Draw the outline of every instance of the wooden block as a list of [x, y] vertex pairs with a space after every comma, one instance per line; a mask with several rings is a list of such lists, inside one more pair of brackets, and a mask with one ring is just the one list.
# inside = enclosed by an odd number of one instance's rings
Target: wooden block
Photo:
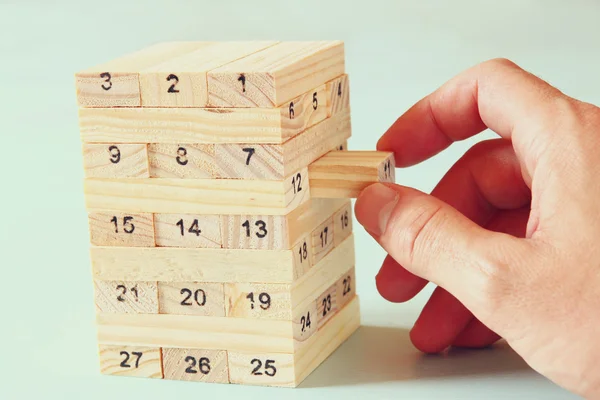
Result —
[[151, 66], [140, 71], [140, 82], [141, 102], [143, 107], [206, 107], [208, 103], [207, 71], [218, 67], [273, 45], [278, 42], [251, 42], [212, 42], [196, 50]]
[[298, 278], [303, 275], [314, 265], [312, 251], [312, 245], [311, 238], [310, 234], [305, 236], [293, 246], [294, 256], [294, 264], [295, 278]]
[[302, 341], [306, 340], [314, 333], [318, 330], [318, 311], [317, 300], [312, 300], [303, 308], [294, 310], [293, 327], [293, 336], [296, 341]]
[[192, 51], [204, 44], [196, 42], [161, 42], [101, 64], [81, 71], [75, 74], [77, 99], [79, 107], [139, 107], [141, 102], [139, 76], [138, 72], [143, 69], [162, 60]]
[[317, 319], [318, 329], [320, 329], [336, 314], [338, 310], [337, 295], [337, 284], [335, 283], [325, 291], [317, 300]]
[[276, 386], [293, 386], [295, 381], [294, 370], [294, 358], [293, 354], [262, 353], [235, 352], [231, 351], [228, 354], [230, 381], [231, 383], [247, 385]]
[[[284, 215], [310, 199], [307, 168], [297, 173], [295, 182], [291, 177], [282, 181], [265, 181], [157, 178], [141, 179], [115, 179], [89, 178], [84, 181], [84, 189], [86, 206], [89, 210], [100, 209], [118, 209], [124, 212], [151, 213], [221, 214]], [[297, 186], [300, 179], [302, 182], [301, 187]]]
[[149, 173], [149, 177], [156, 178], [173, 178], [196, 179], [211, 178], [215, 177], [215, 147], [211, 144], [182, 144], [152, 143], [148, 145]]
[[337, 305], [340, 310], [342, 308], [354, 298], [356, 291], [355, 268], [353, 267], [340, 278], [336, 284], [336, 295]]
[[158, 282], [158, 292], [159, 314], [166, 314], [208, 316], [225, 316], [225, 297], [223, 284], [219, 283], [193, 282]]
[[154, 226], [152, 214], [146, 213], [99, 212], [92, 212], [88, 214], [88, 221], [90, 237], [90, 241], [92, 245], [103, 246], [144, 247], [155, 247], [154, 232]]
[[236, 61], [210, 71], [208, 77], [209, 105], [219, 107], [277, 107], [289, 102], [296, 97], [337, 77], [345, 72], [344, 45], [342, 41], [318, 41], [314, 42], [282, 42]]
[[101, 345], [99, 347], [99, 352], [100, 370], [102, 374], [135, 377], [152, 378], [163, 379], [163, 374], [161, 356], [161, 349], [152, 347], [121, 346]]
[[349, 200], [334, 214], [334, 246], [338, 246], [342, 242], [352, 233], [353, 229], [353, 221], [352, 204]]
[[250, 215], [223, 215], [221, 218], [221, 232], [223, 247], [230, 249], [289, 249], [288, 228], [286, 216]]
[[154, 221], [156, 246], [163, 247], [213, 248], [222, 248], [221, 232], [219, 216], [215, 215], [166, 214], [154, 214]]
[[328, 117], [335, 115], [344, 110], [350, 109], [349, 79], [348, 75], [345, 74], [327, 83], [328, 113]]
[[229, 383], [229, 372], [228, 367], [227, 352], [222, 350], [163, 348], [163, 360], [164, 378], [170, 380], [193, 381], [212, 383]]
[[109, 313], [134, 314], [138, 313], [153, 314], [158, 313], [158, 297], [157, 282], [131, 281], [110, 281], [94, 280], [96, 312]]
[[226, 316], [231, 317], [254, 318], [282, 320], [291, 320], [292, 309], [290, 285], [281, 284], [243, 283], [225, 283], [225, 299]]
[[218, 144], [215, 147], [216, 169], [218, 177], [227, 178], [267, 180], [275, 180], [282, 179], [307, 166], [337, 146], [351, 136], [351, 128], [350, 117], [348, 113], [344, 113], [329, 119], [319, 122], [293, 138], [282, 144], [260, 144], [256, 143], [242, 144]]
[[292, 335], [292, 325], [291, 321], [204, 316], [160, 314], [122, 314], [100, 313], [96, 317], [98, 337], [98, 342], [104, 344], [160, 347], [179, 348], [195, 348], [199, 349], [258, 352], [290, 353], [294, 351], [294, 343]]
[[[298, 109], [298, 114], [293, 113], [290, 119], [289, 105], [281, 109], [233, 108], [79, 108], [79, 123], [81, 140], [85, 143], [112, 143], [116, 145], [123, 143], [160, 143], [164, 144], [183, 143], [208, 144], [245, 144], [241, 149], [260, 144], [281, 144], [309, 129], [315, 128], [313, 133], [307, 136], [315, 140], [314, 136], [326, 136], [320, 140], [325, 140], [349, 124], [344, 115], [327, 124], [323, 122], [328, 121], [325, 100], [318, 100], [324, 97], [325, 89], [319, 87], [308, 95], [311, 99], [317, 92], [316, 99], [322, 103], [314, 111], [312, 105], [307, 105], [313, 112], [306, 111], [302, 105], [306, 101], [303, 97], [294, 109]], [[241, 167], [237, 163], [245, 165], [249, 155], [243, 152], [233, 155], [237, 158], [223, 165], [223, 174], [240, 174]], [[285, 150], [295, 154], [294, 147]], [[238, 150], [227, 149], [230, 153]], [[344, 111], [337, 114], [349, 114]], [[255, 175], [261, 170], [254, 170]], [[298, 168], [285, 166], [292, 169]]]
[[327, 219], [311, 233], [313, 262], [317, 263], [333, 249], [334, 245], [334, 226], [333, 215]]
[[312, 193], [313, 197], [322, 198], [357, 198], [363, 189], [376, 182], [395, 182], [395, 166], [393, 153], [389, 152], [357, 151], [335, 151], [327, 154], [309, 166], [309, 175]]
[[94, 144], [84, 143], [82, 147], [83, 153], [84, 176], [87, 178], [149, 178], [148, 155], [146, 144]]
[[165, 282], [255, 282], [288, 283], [294, 280], [294, 255], [292, 250], [236, 250], [209, 248], [168, 248], [164, 247], [148, 248], [93, 247], [90, 252], [93, 274], [96, 279], [105, 280], [149, 280]]

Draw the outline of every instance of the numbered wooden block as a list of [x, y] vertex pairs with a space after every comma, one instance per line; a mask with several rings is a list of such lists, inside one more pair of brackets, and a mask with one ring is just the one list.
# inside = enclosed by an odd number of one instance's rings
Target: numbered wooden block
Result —
[[228, 351], [228, 358], [230, 383], [250, 385], [281, 386], [295, 386], [294, 358], [293, 354], [287, 354], [273, 353], [269, 354], [261, 353], [247, 353]]
[[184, 144], [152, 143], [148, 146], [149, 167], [150, 166], [149, 176], [153, 178], [173, 178], [196, 179], [207, 179], [215, 177], [215, 146], [212, 144]]
[[133, 281], [104, 281], [96, 279], [94, 281], [96, 312], [128, 314], [154, 314], [158, 313], [158, 290], [156, 282]]
[[149, 176], [147, 144], [95, 144], [83, 143], [83, 154], [84, 176], [90, 178], [148, 178]]
[[352, 268], [340, 278], [336, 284], [336, 300], [338, 309], [341, 309], [353, 299], [356, 293], [355, 267]]
[[[147, 178], [133, 180], [119, 179], [89, 178], [84, 181], [84, 191], [87, 210], [96, 210], [117, 209], [127, 213], [164, 213], [244, 215], [285, 215], [310, 199], [310, 190], [307, 169], [305, 168], [293, 177], [291, 176], [283, 181], [258, 181], [223, 179], [203, 179]], [[301, 186], [297, 185], [301, 179]]]
[[313, 250], [311, 238], [311, 235], [306, 235], [299, 241], [293, 246], [294, 256], [294, 264], [295, 278], [298, 278], [303, 275], [314, 265], [312, 252]]
[[223, 247], [230, 249], [263, 249], [267, 250], [278, 249], [286, 249], [288, 247], [288, 238], [286, 218], [282, 216], [252, 215], [223, 215], [221, 218], [221, 234]]
[[334, 246], [337, 246], [344, 241], [347, 237], [351, 235], [353, 230], [353, 221], [352, 204], [349, 200], [345, 205], [336, 212], [333, 218], [334, 220]]
[[317, 263], [333, 249], [334, 245], [334, 224], [333, 215], [327, 219], [318, 227], [313, 231], [311, 235], [312, 247], [313, 263]]
[[317, 319], [318, 329], [320, 329], [335, 315], [338, 310], [337, 295], [337, 283], [335, 283], [325, 291], [317, 300]]
[[307, 306], [302, 309], [296, 310], [293, 320], [293, 336], [295, 340], [301, 342], [307, 340], [318, 328], [318, 310], [317, 301], [315, 300], [310, 302]]
[[364, 189], [373, 183], [382, 182], [395, 182], [395, 167], [394, 156], [392, 152], [354, 151], [332, 151], [311, 164], [309, 168], [310, 181], [314, 198], [357, 198]]
[[279, 145], [239, 144], [218, 144], [215, 149], [216, 169], [219, 178], [274, 180], [283, 179], [285, 172], [283, 146]]
[[348, 75], [345, 74], [327, 83], [328, 113], [328, 117], [350, 108], [349, 79]]
[[213, 248], [221, 248], [222, 246], [220, 217], [215, 215], [170, 214], [160, 214], [154, 214], [155, 238], [156, 246], [163, 247]]
[[164, 378], [170, 380], [195, 381], [211, 383], [229, 383], [229, 376], [227, 356], [227, 352], [222, 350], [183, 349], [177, 348], [163, 348], [163, 360]]
[[163, 379], [163, 372], [161, 358], [161, 349], [150, 347], [124, 346], [103, 345], [99, 344], [99, 351], [100, 370], [102, 374], [109, 375], [116, 375], [133, 377], [152, 378]]
[[132, 213], [110, 212], [92, 212], [88, 214], [88, 221], [91, 245], [104, 246], [139, 247], [155, 247], [153, 215], [149, 213]]
[[225, 294], [223, 284], [219, 283], [191, 282], [186, 283], [180, 282], [158, 282], [158, 291], [159, 313], [164, 314], [190, 315], [203, 316], [225, 316]]
[[170, 58], [194, 50], [200, 44], [192, 42], [162, 42], [122, 56], [108, 62], [81, 71], [75, 74], [77, 99], [79, 107], [139, 107], [141, 103], [139, 75], [139, 71], [149, 66], [160, 62], [166, 58]]
[[209, 105], [219, 107], [278, 107], [344, 73], [345, 69], [343, 41], [318, 41], [316, 42], [282, 42], [241, 59], [212, 70], [208, 74]]
[[291, 289], [289, 285], [281, 284], [241, 283], [225, 283], [225, 304], [226, 314], [228, 317], [269, 319], [282, 320], [291, 320], [292, 316]]
[[269, 42], [253, 41], [255, 42], [205, 42], [196, 50], [177, 57], [169, 58], [158, 64], [153, 65], [140, 71], [140, 88], [143, 107], [206, 107], [208, 102], [207, 71], [208, 71], [278, 43], [273, 41]]

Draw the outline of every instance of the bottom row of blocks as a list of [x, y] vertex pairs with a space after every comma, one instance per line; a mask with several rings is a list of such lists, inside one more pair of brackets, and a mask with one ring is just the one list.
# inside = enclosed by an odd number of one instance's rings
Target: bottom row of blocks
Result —
[[100, 369], [102, 374], [111, 375], [213, 383], [226, 383], [271, 386], [296, 386], [344, 342], [360, 326], [360, 310], [358, 297], [354, 296], [352, 300], [309, 340], [298, 343], [294, 353], [261, 353], [211, 349], [181, 348], [99, 344]]

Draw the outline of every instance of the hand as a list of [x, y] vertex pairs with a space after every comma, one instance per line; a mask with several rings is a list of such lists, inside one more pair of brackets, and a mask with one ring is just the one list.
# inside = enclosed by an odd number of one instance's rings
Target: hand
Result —
[[430, 195], [399, 185], [375, 184], [364, 190], [355, 205], [356, 218], [389, 254], [375, 279], [381, 296], [393, 302], [403, 302], [412, 298], [430, 281], [437, 286], [411, 331], [411, 341], [423, 352], [439, 352], [450, 346], [484, 347], [502, 337], [531, 367], [563, 387], [586, 397], [600, 396], [600, 190], [600, 108], [571, 98], [507, 60], [492, 60], [465, 71], [416, 104], [395, 122], [378, 142], [378, 151], [394, 151], [397, 167], [411, 166], [439, 153], [452, 143], [473, 136], [488, 128], [497, 133], [500, 138], [477, 143], [449, 170]]

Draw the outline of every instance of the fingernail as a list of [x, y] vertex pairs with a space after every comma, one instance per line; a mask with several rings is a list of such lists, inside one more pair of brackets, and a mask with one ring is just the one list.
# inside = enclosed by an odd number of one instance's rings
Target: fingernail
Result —
[[357, 219], [370, 234], [376, 236], [381, 236], [386, 230], [390, 216], [394, 208], [398, 201], [398, 192], [381, 183], [376, 183], [366, 188], [357, 200], [356, 209], [356, 215]]

